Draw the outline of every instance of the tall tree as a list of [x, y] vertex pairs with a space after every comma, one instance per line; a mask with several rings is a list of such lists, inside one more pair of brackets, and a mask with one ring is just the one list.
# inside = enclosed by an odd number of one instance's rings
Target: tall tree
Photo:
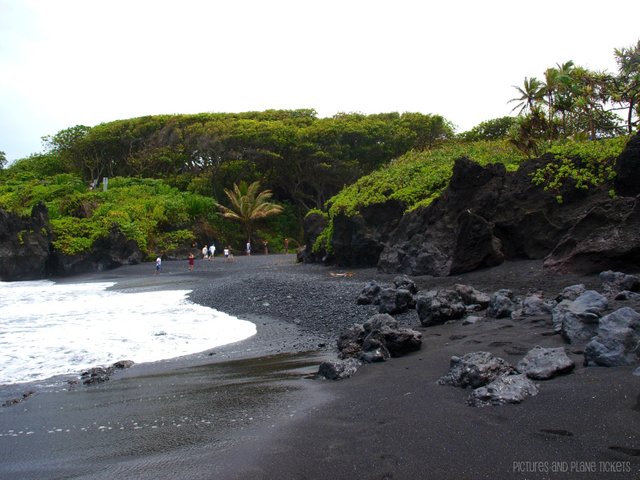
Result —
[[4, 151], [0, 151], [0, 170], [2, 170], [5, 166], [7, 162], [6, 155]]
[[230, 202], [230, 207], [219, 204], [216, 204], [224, 217], [238, 221], [242, 224], [247, 239], [250, 243], [255, 221], [280, 213], [284, 209], [280, 205], [270, 202], [272, 195], [271, 190], [264, 190], [260, 191], [260, 184], [258, 180], [250, 184], [243, 182], [233, 185], [233, 190], [225, 189], [225, 193]]

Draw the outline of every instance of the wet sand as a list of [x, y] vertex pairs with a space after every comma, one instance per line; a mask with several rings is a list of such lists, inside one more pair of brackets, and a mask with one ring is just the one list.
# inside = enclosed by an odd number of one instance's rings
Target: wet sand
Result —
[[[640, 377], [632, 375], [634, 368], [583, 367], [580, 348], [565, 345], [559, 335], [553, 335], [547, 318], [490, 320], [471, 325], [454, 324], [421, 328], [414, 310], [398, 317], [401, 323], [422, 331], [424, 342], [421, 351], [383, 363], [363, 366], [353, 378], [338, 382], [308, 379], [322, 359], [335, 358], [334, 337], [345, 325], [366, 320], [374, 310], [369, 306], [355, 306], [355, 295], [367, 280], [389, 281], [392, 276], [379, 275], [372, 270], [353, 270], [353, 276], [339, 276], [344, 270], [292, 264], [292, 256], [239, 257], [234, 264], [196, 262], [196, 272], [189, 274], [185, 262], [166, 262], [163, 274], [154, 277], [151, 265], [133, 266], [64, 281], [118, 281], [116, 288], [128, 291], [168, 288], [193, 288], [192, 299], [257, 323], [258, 335], [242, 342], [187, 357], [131, 367], [103, 385], [53, 391], [40, 391], [21, 403], [0, 409], [0, 478], [273, 479], [356, 479], [529, 479], [534, 478], [623, 479], [640, 478]], [[534, 345], [565, 347], [578, 366], [572, 374], [539, 383], [540, 393], [518, 405], [472, 408], [464, 404], [469, 391], [436, 384], [437, 379], [447, 372], [450, 356], [486, 349], [514, 364]], [[500, 288], [512, 288], [520, 295], [540, 289], [551, 299], [565, 286], [580, 282], [597, 288], [597, 277], [550, 276], [541, 271], [539, 262], [516, 262], [492, 269], [445, 279], [423, 277], [414, 279], [422, 289], [466, 283], [489, 293]]]

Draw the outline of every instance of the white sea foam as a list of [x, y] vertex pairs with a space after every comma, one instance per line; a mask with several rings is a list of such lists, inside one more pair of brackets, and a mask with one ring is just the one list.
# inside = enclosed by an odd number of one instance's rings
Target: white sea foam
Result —
[[45, 379], [56, 375], [77, 373], [83, 369], [99, 365], [109, 365], [119, 360], [128, 359], [137, 363], [155, 361], [198, 352], [244, 339], [256, 333], [255, 324], [191, 302], [187, 298], [188, 290], [124, 293], [106, 289], [114, 283], [59, 284], [48, 281], [0, 282], [0, 384], [19, 383]]

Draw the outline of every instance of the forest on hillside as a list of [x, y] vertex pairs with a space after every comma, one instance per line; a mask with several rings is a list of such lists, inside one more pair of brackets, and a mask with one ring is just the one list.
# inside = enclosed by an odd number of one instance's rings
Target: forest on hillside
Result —
[[[482, 163], [501, 162], [514, 169], [525, 159], [551, 152], [559, 161], [531, 180], [552, 190], [571, 176], [584, 188], [609, 180], [611, 159], [622, 147], [628, 135], [637, 130], [640, 113], [640, 40], [637, 45], [613, 50], [619, 70], [615, 73], [592, 71], [569, 61], [544, 70], [542, 77], [529, 76], [515, 90], [514, 115], [488, 120], [468, 131], [456, 134], [454, 125], [441, 115], [416, 113], [342, 114], [320, 119], [312, 109], [149, 116], [108, 122], [92, 127], [77, 125], [43, 138], [45, 150], [7, 166], [5, 156], [0, 151], [0, 208], [25, 215], [40, 201], [47, 205], [55, 238], [54, 247], [67, 255], [85, 252], [115, 226], [151, 257], [159, 253], [183, 252], [192, 246], [213, 241], [242, 245], [247, 231], [221, 213], [233, 203], [226, 191], [258, 181], [261, 189], [271, 192], [280, 213], [257, 222], [254, 241], [267, 241], [277, 249], [284, 237], [302, 241], [302, 218], [312, 209], [332, 216], [338, 210], [355, 215], [363, 205], [389, 197], [401, 198], [409, 210], [427, 205], [446, 186], [454, 159], [464, 155]], [[322, 240], [330, 244], [330, 224]], [[108, 189], [102, 186], [108, 177]]]

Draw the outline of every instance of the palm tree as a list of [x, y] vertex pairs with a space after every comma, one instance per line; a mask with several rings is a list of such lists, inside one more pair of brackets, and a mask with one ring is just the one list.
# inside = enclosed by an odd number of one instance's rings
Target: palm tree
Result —
[[519, 97], [509, 100], [508, 103], [515, 102], [520, 102], [512, 110], [512, 111], [520, 108], [519, 115], [522, 114], [528, 110], [533, 111], [534, 106], [544, 98], [544, 85], [535, 77], [530, 78], [525, 77], [523, 87], [514, 86], [520, 95]]
[[271, 216], [280, 213], [284, 207], [269, 201], [273, 193], [269, 190], [260, 191], [260, 187], [259, 180], [248, 185], [244, 180], [239, 184], [234, 184], [233, 190], [223, 189], [230, 202], [230, 208], [217, 203], [218, 208], [224, 217], [239, 221], [242, 225], [247, 238], [250, 243], [254, 221]]
[[546, 101], [548, 108], [548, 137], [550, 141], [554, 136], [554, 119], [556, 111], [555, 110], [555, 95], [558, 91], [559, 79], [559, 71], [555, 68], [548, 68], [545, 72], [545, 81], [543, 85], [544, 93], [546, 97]]
[[570, 60], [562, 64], [556, 64], [557, 75], [556, 78], [556, 90], [554, 102], [554, 106], [555, 112], [560, 112], [562, 120], [562, 133], [565, 138], [569, 136], [567, 121], [567, 114], [571, 112], [574, 107], [575, 95], [575, 84], [573, 76], [574, 75], [575, 65], [573, 61]]

